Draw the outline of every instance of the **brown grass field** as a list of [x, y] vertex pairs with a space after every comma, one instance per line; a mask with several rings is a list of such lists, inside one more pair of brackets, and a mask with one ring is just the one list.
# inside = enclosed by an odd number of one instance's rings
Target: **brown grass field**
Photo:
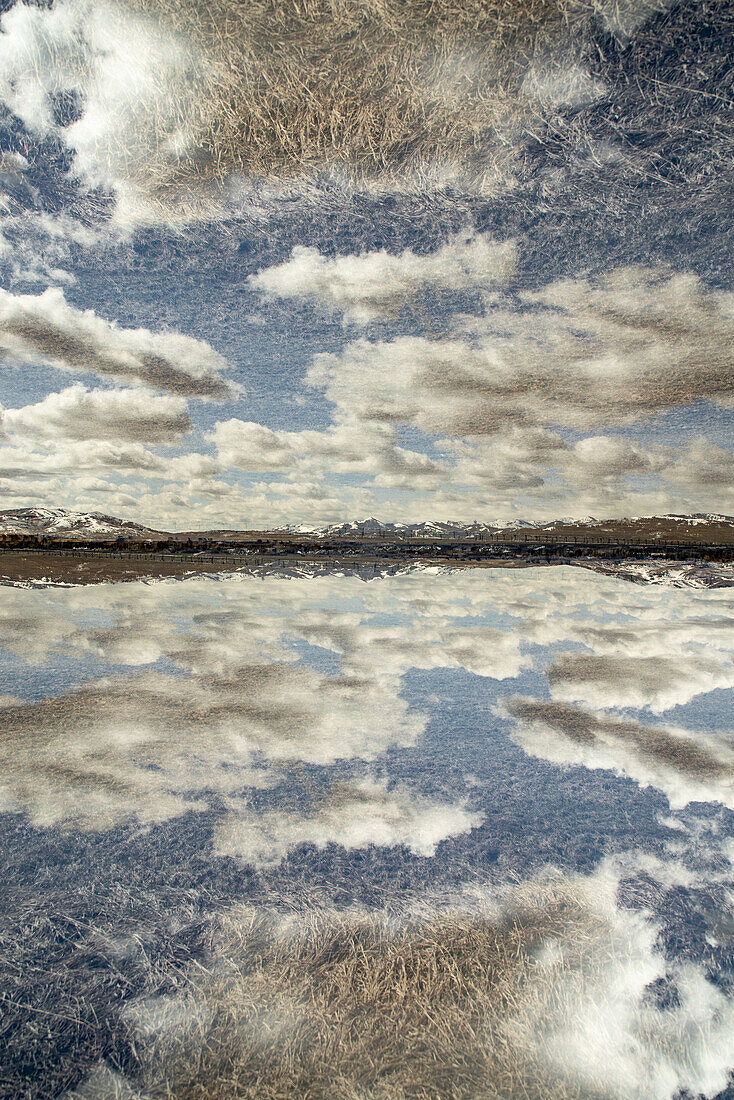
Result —
[[[577, 1082], [553, 1065], [551, 1027], [546, 1041], [536, 1030], [535, 1021], [562, 1019], [564, 1008], [556, 996], [565, 979], [582, 984], [613, 959], [615, 945], [607, 920], [572, 883], [531, 883], [514, 891], [508, 912], [448, 912], [410, 918], [317, 909], [290, 915], [242, 906], [222, 918], [212, 944], [213, 965], [196, 967], [180, 985], [177, 994], [177, 1031], [159, 1027], [160, 1004], [145, 1001], [130, 1017], [134, 1043], [142, 1064], [141, 1082], [148, 1097], [181, 1100], [287, 1100], [479, 1100], [600, 1100], [611, 1095], [600, 1081]], [[538, 963], [549, 950], [555, 961]]]

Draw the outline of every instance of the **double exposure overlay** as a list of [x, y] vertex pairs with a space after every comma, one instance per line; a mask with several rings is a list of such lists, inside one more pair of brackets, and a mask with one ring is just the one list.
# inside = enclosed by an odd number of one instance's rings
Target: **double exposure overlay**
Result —
[[734, 484], [733, 479], [732, 0], [0, 0], [0, 1100], [734, 1100]]

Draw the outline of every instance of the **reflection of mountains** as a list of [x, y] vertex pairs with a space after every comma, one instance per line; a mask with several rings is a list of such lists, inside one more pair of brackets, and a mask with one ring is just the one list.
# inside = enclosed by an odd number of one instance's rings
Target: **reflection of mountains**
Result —
[[[638, 584], [652, 584], [677, 588], [723, 588], [734, 587], [734, 567], [729, 565], [651, 564], [635, 562], [570, 562], [563, 564], [572, 567], [581, 567]], [[435, 566], [411, 565], [338, 565], [311, 563], [293, 565], [286, 563], [270, 562], [266, 565], [254, 567], [247, 571], [259, 576], [276, 575], [287, 577], [313, 577], [326, 574], [370, 580], [418, 573], [437, 574], [456, 573], [456, 567], [449, 565]], [[539, 568], [538, 562], [498, 562], [484, 564], [500, 568]]]

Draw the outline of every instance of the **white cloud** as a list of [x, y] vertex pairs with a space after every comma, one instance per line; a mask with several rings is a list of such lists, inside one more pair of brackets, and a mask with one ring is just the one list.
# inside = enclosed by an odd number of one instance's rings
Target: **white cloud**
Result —
[[232, 386], [220, 375], [227, 367], [226, 361], [208, 343], [174, 332], [155, 333], [147, 329], [127, 329], [105, 320], [90, 310], [80, 310], [66, 302], [63, 291], [57, 288], [49, 288], [39, 295], [15, 295], [0, 289], [0, 349], [8, 358], [22, 362], [42, 360], [64, 371], [86, 371], [127, 381], [138, 382], [182, 396], [221, 399], [233, 394]]
[[62, 1094], [62, 1100], [145, 1100], [142, 1094], [135, 1089], [126, 1078], [116, 1071], [112, 1069], [104, 1062], [100, 1062], [86, 1079], [75, 1088]]
[[315, 813], [304, 815], [282, 810], [250, 812], [238, 805], [215, 830], [215, 852], [220, 855], [231, 855], [260, 867], [278, 864], [298, 845], [309, 844], [323, 849], [329, 844], [337, 844], [347, 849], [404, 845], [417, 855], [432, 856], [441, 840], [468, 832], [483, 822], [483, 815], [469, 811], [463, 803], [449, 804], [412, 793], [405, 785], [388, 789], [387, 782], [368, 778], [356, 783], [337, 785]]
[[407, 487], [435, 485], [446, 477], [445, 470], [423, 453], [398, 446], [394, 429], [383, 426], [354, 423], [337, 424], [325, 431], [273, 431], [262, 425], [233, 418], [225, 422], [218, 422], [208, 437], [217, 447], [218, 459], [223, 465], [236, 467], [251, 472], [292, 472], [297, 482], [320, 475], [358, 473], [374, 479], [374, 484]]
[[[483, 289], [487, 308], [481, 317], [455, 316], [452, 335], [352, 341], [338, 354], [316, 355], [306, 380], [333, 404], [333, 421], [325, 430], [278, 430], [236, 417], [216, 423], [206, 439], [217, 446], [217, 459], [190, 454], [176, 461], [128, 453], [124, 468], [177, 485], [176, 489], [137, 486], [134, 493], [152, 525], [189, 526], [192, 506], [204, 525], [327, 522], [371, 513], [397, 520], [551, 518], [560, 514], [615, 516], [662, 512], [734, 509], [730, 453], [701, 439], [682, 449], [610, 433], [666, 409], [700, 400], [731, 404], [734, 378], [731, 355], [734, 295], [708, 289], [692, 275], [674, 275], [664, 269], [623, 268], [598, 279], [568, 279], [506, 299], [486, 289], [511, 271], [513, 248], [478, 237], [453, 241], [430, 255], [373, 253], [328, 259], [307, 251], [255, 277], [268, 294], [308, 295], [347, 311], [366, 310], [372, 317], [396, 309], [424, 285]], [[67, 370], [85, 370], [165, 390], [177, 397], [223, 397], [235, 391], [223, 380], [224, 361], [209, 345], [175, 333], [126, 330], [68, 304], [59, 289], [38, 296], [0, 294], [0, 345], [17, 361], [39, 358]], [[90, 508], [111, 508], [113, 454], [101, 451], [96, 469], [91, 449], [84, 454], [83, 474], [94, 479], [83, 491]], [[17, 448], [6, 457], [22, 494], [51, 467], [48, 431], [40, 429], [41, 454], [30, 451], [25, 471]], [[59, 413], [58, 475], [65, 476], [73, 459], [62, 439], [88, 439], [95, 426], [70, 428]], [[182, 414], [158, 436], [146, 427], [107, 439], [167, 443], [185, 428]], [[217, 477], [229, 469], [255, 475], [245, 487]], [[408, 443], [401, 438], [401, 427], [417, 428], [431, 438]], [[70, 482], [57, 490], [59, 505], [81, 489]], [[561, 433], [569, 427], [588, 434], [572, 444]], [[22, 426], [23, 417], [12, 411], [6, 424]]]
[[153, 395], [141, 388], [104, 390], [89, 390], [80, 383], [57, 393], [52, 393], [35, 405], [3, 410], [4, 427], [11, 433], [36, 439], [100, 440], [105, 441], [171, 443], [177, 442], [192, 427], [185, 399], [169, 394]]
[[671, 727], [647, 726], [632, 720], [596, 716], [578, 708], [559, 703], [517, 699], [507, 705], [518, 724], [512, 738], [528, 753], [556, 764], [610, 770], [621, 776], [628, 776], [643, 786], [651, 785], [663, 791], [674, 809], [692, 802], [718, 802], [734, 810], [734, 751], [726, 739]]
[[[22, 483], [34, 479], [87, 474], [141, 473], [154, 476], [165, 476], [172, 468], [179, 469], [182, 464], [180, 459], [165, 460], [148, 450], [141, 443], [109, 441], [105, 439], [71, 440], [55, 436], [45, 440], [41, 434], [35, 439], [33, 449], [27, 444], [22, 425], [13, 441], [0, 449], [0, 478], [15, 478], [18, 482], [18, 489], [23, 492]], [[104, 491], [114, 491], [113, 482], [103, 481]]]
[[337, 416], [378, 424], [412, 424], [430, 433], [472, 437], [499, 434], [514, 428], [566, 426], [584, 430], [639, 421], [668, 408], [704, 399], [730, 406], [734, 398], [734, 360], [730, 351], [734, 328], [734, 294], [709, 290], [693, 275], [668, 275], [663, 271], [623, 268], [594, 282], [586, 279], [566, 280], [521, 295], [524, 307], [516, 313], [494, 303], [483, 316], [459, 319], [469, 339], [404, 337], [388, 342], [354, 341], [340, 354], [318, 355], [309, 372], [309, 380], [337, 406]]
[[488, 289], [504, 285], [516, 274], [517, 250], [514, 242], [495, 243], [485, 235], [456, 237], [430, 254], [420, 255], [408, 249], [396, 255], [383, 250], [328, 259], [315, 249], [301, 246], [295, 248], [290, 260], [278, 266], [265, 269], [249, 278], [249, 284], [269, 298], [306, 298], [341, 312], [346, 323], [365, 324], [397, 314], [404, 303], [410, 301], [425, 287], [451, 291]]
[[627, 475], [643, 475], [664, 470], [670, 464], [670, 458], [663, 448], [652, 449], [622, 437], [590, 436], [576, 442], [564, 464], [564, 474], [578, 485], [581, 480], [596, 483], [599, 478], [615, 480]]

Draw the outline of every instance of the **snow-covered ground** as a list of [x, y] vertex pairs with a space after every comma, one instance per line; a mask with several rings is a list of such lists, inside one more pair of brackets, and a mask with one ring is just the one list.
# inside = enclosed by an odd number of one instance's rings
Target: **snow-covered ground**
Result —
[[615, 576], [639, 584], [665, 586], [679, 588], [701, 588], [734, 587], [734, 565], [721, 563], [709, 564], [701, 564], [686, 562], [646, 563], [637, 561], [604, 562], [579, 561], [578, 564], [609, 576]]

